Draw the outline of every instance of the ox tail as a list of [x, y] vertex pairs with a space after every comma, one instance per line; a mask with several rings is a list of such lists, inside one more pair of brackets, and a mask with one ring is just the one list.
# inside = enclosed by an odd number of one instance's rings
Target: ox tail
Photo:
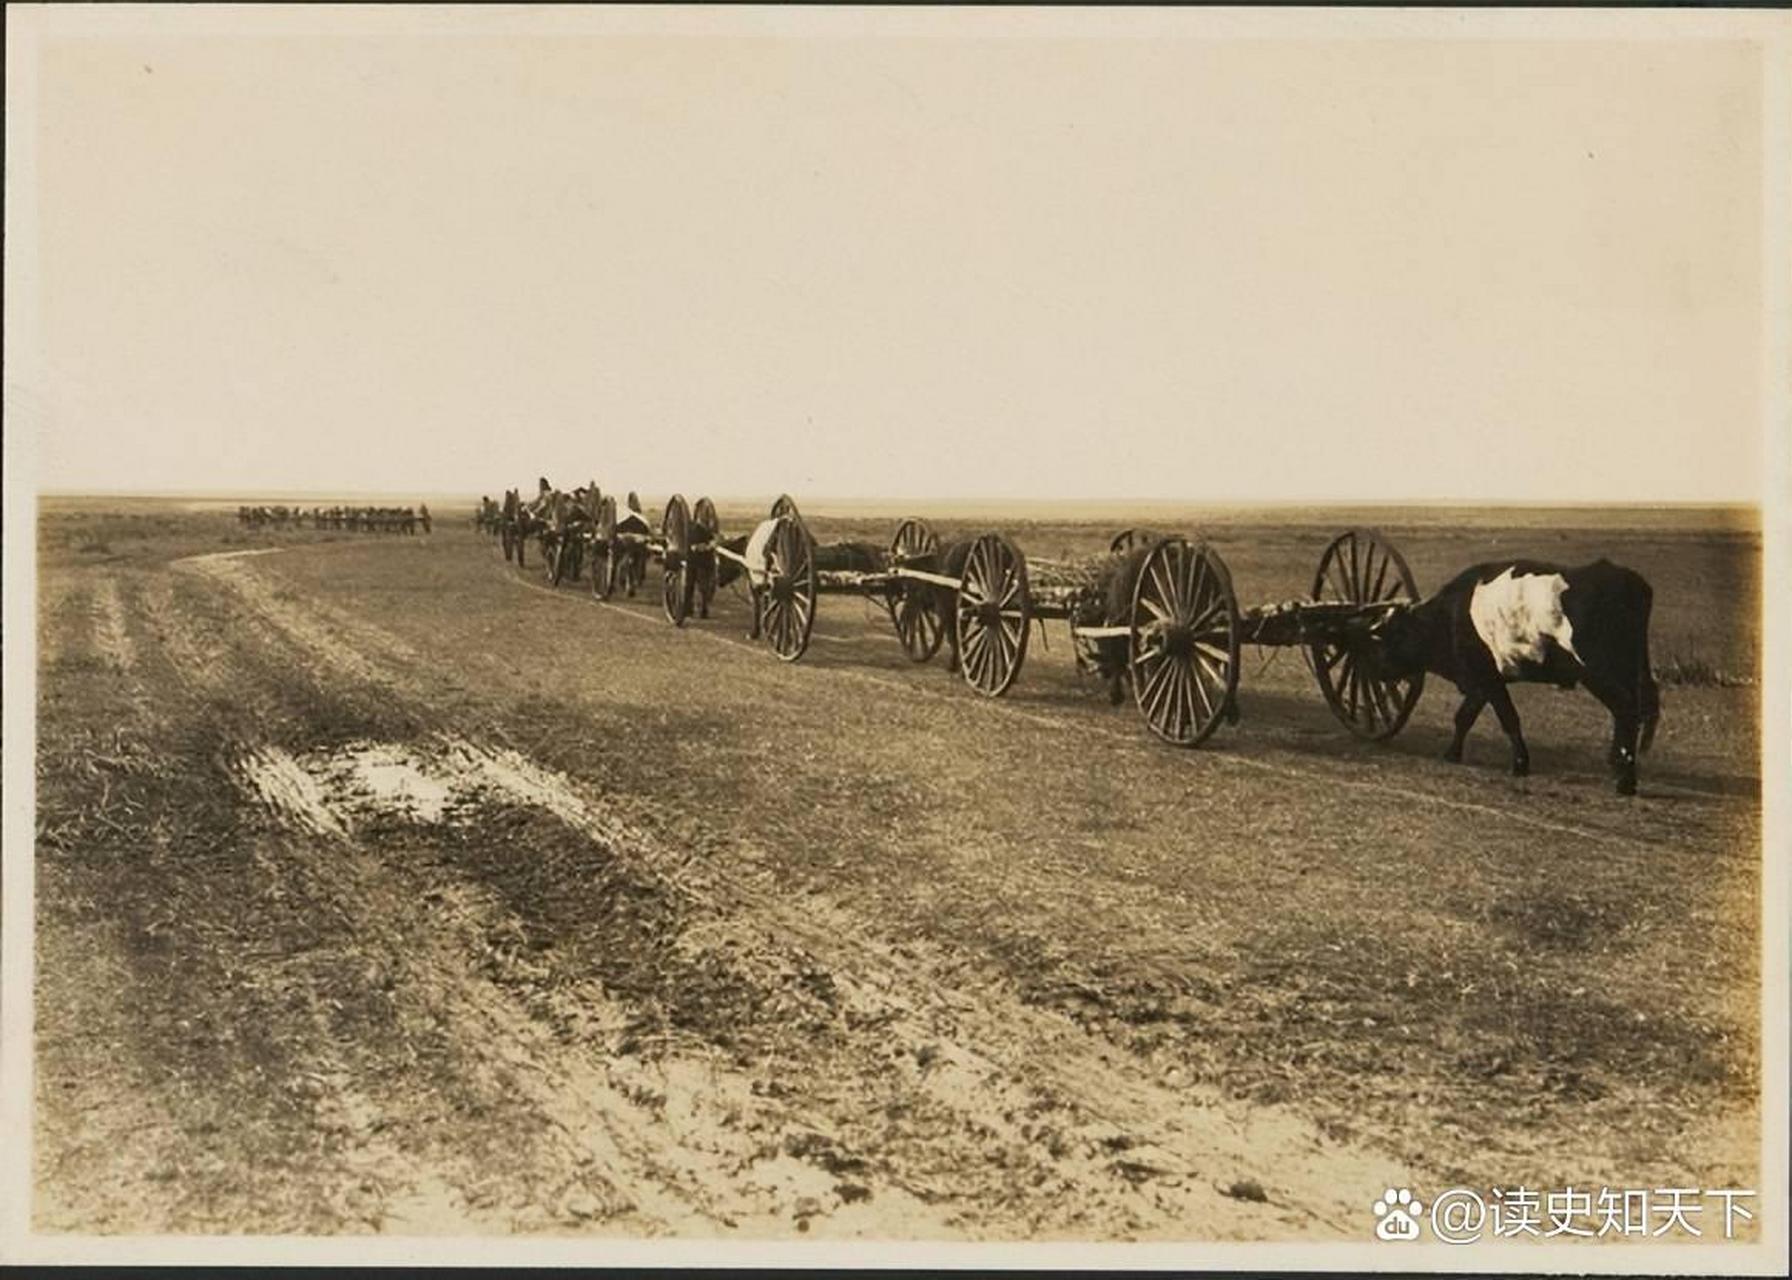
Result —
[[1660, 718], [1660, 698], [1650, 659], [1648, 636], [1652, 606], [1652, 590], [1643, 581], [1639, 614], [1637, 681], [1637, 707], [1640, 724], [1639, 754], [1649, 750], [1655, 736]]

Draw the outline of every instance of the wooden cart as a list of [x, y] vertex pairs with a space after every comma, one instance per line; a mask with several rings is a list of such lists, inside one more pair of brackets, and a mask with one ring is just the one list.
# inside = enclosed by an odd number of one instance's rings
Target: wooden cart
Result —
[[[1422, 676], [1388, 680], [1371, 671], [1363, 660], [1360, 638], [1369, 622], [1419, 600], [1416, 582], [1402, 555], [1377, 530], [1353, 528], [1334, 537], [1320, 556], [1309, 597], [1240, 609], [1227, 565], [1206, 541], [1133, 529], [1115, 535], [1108, 554], [1115, 557], [1149, 545], [1124, 619], [1108, 621], [1098, 589], [1102, 560], [1029, 562], [1006, 535], [990, 531], [973, 539], [959, 574], [943, 573], [940, 538], [924, 519], [908, 518], [897, 526], [884, 568], [875, 572], [819, 570], [817, 547], [793, 500], [784, 495], [771, 509], [776, 524], [768, 551], [764, 639], [782, 661], [796, 661], [807, 650], [819, 594], [868, 595], [887, 607], [903, 650], [917, 663], [934, 657], [951, 626], [957, 631], [960, 669], [969, 686], [989, 698], [1006, 694], [1024, 665], [1031, 631], [1049, 620], [1065, 620], [1074, 643], [1124, 638], [1135, 703], [1152, 732], [1174, 745], [1193, 746], [1208, 738], [1222, 719], [1234, 719], [1242, 645], [1302, 647], [1330, 710], [1353, 734], [1376, 741], [1391, 738], [1406, 723], [1422, 691]], [[744, 558], [718, 546], [718, 553], [744, 563]]]

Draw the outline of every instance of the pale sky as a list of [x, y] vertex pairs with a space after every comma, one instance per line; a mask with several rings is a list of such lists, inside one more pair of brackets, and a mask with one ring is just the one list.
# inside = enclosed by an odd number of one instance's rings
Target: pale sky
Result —
[[37, 366], [7, 401], [31, 406], [41, 488], [490, 492], [543, 475], [647, 493], [1174, 499], [1748, 500], [1762, 495], [1762, 50], [1742, 41], [1200, 39], [1173, 35], [1034, 35], [908, 35], [894, 29], [751, 35], [719, 15], [712, 34], [484, 35], [449, 12], [436, 33], [311, 35], [257, 33], [257, 14], [239, 14], [240, 34], [41, 35], [36, 66], [35, 244], [8, 245], [9, 261], [36, 248]]

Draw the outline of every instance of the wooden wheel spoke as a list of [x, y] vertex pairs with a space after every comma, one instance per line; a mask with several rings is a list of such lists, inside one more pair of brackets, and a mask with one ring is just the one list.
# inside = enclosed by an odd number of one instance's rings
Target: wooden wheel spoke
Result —
[[1210, 624], [1216, 616], [1224, 617], [1226, 611], [1224, 598], [1216, 595], [1187, 624], [1189, 629], [1198, 635], [1206, 633]]
[[1165, 678], [1159, 700], [1158, 719], [1162, 730], [1174, 740], [1180, 740], [1183, 735], [1182, 725], [1184, 701], [1186, 691], [1182, 672], [1179, 665], [1172, 659], [1165, 662]]
[[988, 641], [987, 630], [981, 623], [973, 622], [967, 627], [961, 623], [963, 657], [967, 659], [972, 658], [981, 653]]
[[1161, 681], [1148, 711], [1148, 717], [1165, 736], [1176, 739], [1181, 737], [1180, 725], [1183, 691], [1178, 664], [1172, 659], [1167, 658], [1163, 664]]
[[990, 630], [995, 642], [995, 652], [1004, 670], [1011, 663], [1018, 648], [1018, 642], [1004, 625]]
[[1184, 561], [1186, 572], [1184, 602], [1186, 613], [1191, 616], [1201, 609], [1202, 605], [1211, 595], [1209, 573], [1205, 556], [1185, 552]]
[[[1206, 713], [1205, 719], [1210, 719], [1216, 714], [1215, 705], [1207, 690], [1207, 683], [1202, 677], [1207, 673], [1205, 668], [1196, 655], [1198, 660], [1191, 666], [1190, 679], [1199, 695]], [[1220, 685], [1223, 689], [1223, 680]]]
[[981, 635], [982, 642], [979, 646], [976, 657], [974, 682], [979, 689], [989, 689], [994, 682], [993, 677], [997, 659], [996, 643], [986, 629]]
[[1159, 623], [1168, 623], [1174, 620], [1171, 614], [1163, 608], [1149, 596], [1141, 593], [1139, 602], [1155, 615], [1155, 621]]
[[1383, 724], [1392, 725], [1395, 719], [1395, 704], [1389, 700], [1389, 692], [1384, 684], [1370, 679], [1368, 686], [1372, 703], [1375, 707], [1378, 718]]
[[1231, 659], [1228, 653], [1197, 642], [1192, 652], [1192, 656], [1201, 666], [1204, 671], [1210, 670], [1214, 672], [1216, 681], [1222, 685], [1226, 684], [1226, 674], [1231, 664]]
[[1182, 612], [1175, 587], [1160, 558], [1153, 557], [1150, 562], [1150, 574], [1153, 586], [1158, 590], [1157, 598], [1168, 611], [1167, 617], [1174, 618]]
[[[1148, 715], [1154, 715], [1162, 687], [1173, 664], [1167, 656], [1161, 652], [1140, 659], [1136, 666], [1142, 668], [1154, 661], [1156, 665], [1140, 686], [1139, 700], [1146, 709]], [[1138, 678], [1137, 671], [1134, 679]]]

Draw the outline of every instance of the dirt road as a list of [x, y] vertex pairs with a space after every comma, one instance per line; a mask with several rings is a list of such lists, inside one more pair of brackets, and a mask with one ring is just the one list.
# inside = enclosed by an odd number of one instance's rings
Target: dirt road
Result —
[[789, 667], [744, 642], [739, 601], [677, 633], [644, 601], [605, 606], [512, 569], [468, 532], [218, 549], [222, 525], [190, 515], [121, 550], [47, 553], [40, 606], [37, 1224], [44, 1230], [502, 1232], [964, 1238], [1362, 1238], [1384, 1186], [1490, 1182], [1747, 1185], [1754, 1175], [1759, 818], [1750, 688], [1670, 689], [1670, 725], [1634, 803], [1609, 794], [1593, 702], [1546, 694], [1525, 710], [1537, 776], [1511, 780], [1486, 729], [1461, 769], [1437, 761], [1449, 707], [1435, 692], [1398, 744], [1360, 747], [1329, 721], [1296, 665], [1246, 673], [1245, 723], [1200, 753], [1170, 751], [1077, 680], [1063, 651], [1036, 653], [1012, 697], [995, 705], [908, 663], [861, 603], [828, 600], [809, 657]]

